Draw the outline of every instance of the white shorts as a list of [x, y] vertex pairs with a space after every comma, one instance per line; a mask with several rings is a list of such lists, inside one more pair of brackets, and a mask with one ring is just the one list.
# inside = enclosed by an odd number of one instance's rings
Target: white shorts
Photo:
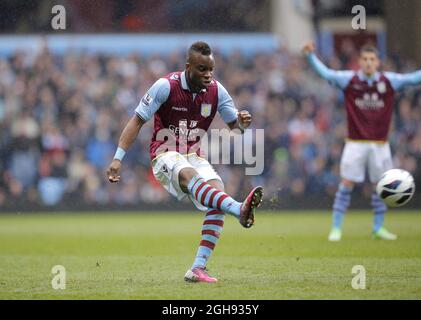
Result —
[[347, 141], [342, 156], [340, 166], [340, 171], [341, 177], [356, 183], [364, 182], [366, 167], [368, 170], [369, 176], [371, 183], [377, 183], [383, 173], [388, 170], [393, 168], [392, 158], [389, 143], [365, 142]]
[[194, 168], [205, 181], [218, 180], [223, 183], [220, 177], [209, 162], [205, 159], [200, 157], [195, 153], [184, 155], [174, 151], [170, 151], [157, 156], [152, 162], [152, 167], [154, 176], [168, 192], [179, 200], [189, 197], [191, 200], [199, 210], [204, 211], [208, 210], [208, 208], [202, 205], [195, 199], [190, 194], [186, 194], [181, 188], [179, 182], [179, 174], [182, 169], [187, 168]]

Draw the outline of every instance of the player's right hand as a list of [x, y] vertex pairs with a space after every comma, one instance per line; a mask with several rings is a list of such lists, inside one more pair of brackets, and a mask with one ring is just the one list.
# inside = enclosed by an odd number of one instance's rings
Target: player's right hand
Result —
[[315, 45], [313, 41], [309, 41], [304, 44], [306, 45], [304, 45], [302, 50], [303, 54], [307, 55], [311, 53], [315, 52]]
[[121, 168], [121, 161], [114, 159], [107, 170], [107, 175], [109, 182], [114, 183], [118, 182], [120, 181], [120, 177], [119, 173]]

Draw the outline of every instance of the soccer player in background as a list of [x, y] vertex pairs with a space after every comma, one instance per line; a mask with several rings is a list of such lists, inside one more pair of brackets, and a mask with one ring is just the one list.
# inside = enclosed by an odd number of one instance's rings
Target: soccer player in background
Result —
[[[395, 91], [396, 92], [409, 85], [416, 85], [421, 83], [421, 71], [405, 74], [378, 71], [380, 66], [379, 54], [375, 47], [368, 45], [363, 46], [360, 51], [359, 64], [360, 69], [356, 71], [337, 71], [327, 68], [316, 56], [314, 43], [309, 42], [303, 46], [303, 52], [306, 56], [309, 63], [318, 75], [344, 92], [347, 118], [348, 134], [341, 160], [340, 167], [341, 182], [335, 196], [333, 207], [333, 223], [328, 239], [332, 241], [340, 241], [342, 234], [342, 227], [344, 215], [350, 203], [354, 184], [364, 182], [367, 167], [371, 183], [376, 184], [383, 173], [393, 167], [392, 158], [388, 138], [392, 115]], [[384, 226], [384, 217], [387, 207], [374, 191], [371, 198], [371, 203], [374, 213], [373, 230], [373, 237], [377, 239], [393, 240], [398, 239], [396, 235], [388, 231]]]
[[262, 187], [255, 187], [241, 204], [224, 192], [224, 184], [209, 162], [203, 158], [196, 144], [199, 135], [207, 131], [217, 111], [231, 130], [238, 128], [242, 133], [251, 124], [251, 116], [246, 110], [238, 112], [226, 89], [217, 81], [213, 79], [215, 63], [210, 46], [204, 42], [196, 42], [188, 49], [186, 66], [184, 72], [174, 72], [156, 81], [143, 97], [135, 110], [135, 114], [129, 121], [121, 134], [115, 156], [107, 171], [108, 178], [111, 183], [118, 182], [123, 158], [126, 152], [137, 136], [142, 126], [154, 116], [154, 130], [150, 147], [151, 164], [154, 176], [168, 192], [180, 200], [188, 196], [199, 210], [206, 211], [201, 233], [202, 237], [193, 265], [185, 275], [185, 280], [193, 282], [217, 282], [216, 278], [209, 276], [206, 270], [206, 264], [214, 249], [223, 227], [226, 213], [236, 217], [244, 228], [250, 228], [254, 223], [254, 211], [260, 205], [263, 195]]

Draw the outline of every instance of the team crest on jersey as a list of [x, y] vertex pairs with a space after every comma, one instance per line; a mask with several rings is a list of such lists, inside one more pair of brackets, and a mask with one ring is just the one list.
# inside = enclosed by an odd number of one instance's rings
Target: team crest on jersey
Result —
[[147, 93], [143, 96], [142, 101], [142, 102], [144, 105], [149, 107], [151, 102], [152, 102], [153, 99], [152, 96], [151, 96]]
[[378, 92], [382, 94], [386, 92], [386, 83], [383, 81], [377, 83], [377, 88]]
[[212, 104], [210, 104], [202, 103], [201, 106], [201, 114], [203, 117], [207, 117], [210, 116], [211, 112]]
[[170, 77], [171, 80], [178, 80], [179, 79], [179, 75], [177, 74], [172, 74]]

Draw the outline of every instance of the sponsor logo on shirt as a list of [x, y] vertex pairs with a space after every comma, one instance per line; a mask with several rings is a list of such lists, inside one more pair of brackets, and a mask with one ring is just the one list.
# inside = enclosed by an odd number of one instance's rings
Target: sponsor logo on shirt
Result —
[[355, 105], [359, 108], [363, 110], [373, 110], [383, 108], [385, 105], [384, 101], [380, 99], [378, 93], [373, 93], [371, 94], [367, 93], [363, 95], [363, 98], [356, 98], [355, 103]]
[[[190, 137], [190, 135], [194, 136], [200, 133], [201, 128], [196, 128], [197, 124], [198, 126], [198, 121], [196, 120], [192, 120], [182, 119], [178, 121], [178, 126], [171, 124], [168, 129], [172, 132], [177, 136], [183, 136]], [[190, 121], [190, 126], [188, 126], [188, 125]]]
[[152, 95], [151, 97], [147, 92], [143, 97], [142, 100], [141, 100], [144, 105], [149, 107], [151, 102], [153, 101]]
[[179, 127], [181, 127], [186, 128], [188, 123], [188, 120], [186, 119], [181, 119], [183, 120], [179, 120]]
[[191, 120], [190, 123], [190, 128], [195, 128], [197, 126], [198, 122], [197, 120]]
[[172, 110], [186, 112], [189, 110], [185, 107], [182, 107], [172, 106]]

